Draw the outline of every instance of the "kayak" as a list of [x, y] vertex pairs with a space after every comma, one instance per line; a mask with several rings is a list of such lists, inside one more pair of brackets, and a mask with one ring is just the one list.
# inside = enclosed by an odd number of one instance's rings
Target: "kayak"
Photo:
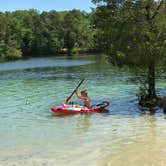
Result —
[[80, 106], [73, 104], [67, 104], [69, 105], [64, 104], [59, 106], [55, 106], [51, 108], [52, 112], [58, 114], [69, 114], [84, 113], [100, 112], [101, 112], [108, 106], [109, 106], [110, 103], [108, 101], [105, 101], [95, 104], [90, 108], [89, 108], [85, 106]]
[[101, 112], [108, 106], [109, 106], [110, 103], [108, 101], [104, 101], [100, 103], [98, 103], [94, 105], [90, 108], [89, 108], [85, 106], [79, 106], [74, 104], [70, 104], [68, 105], [64, 104], [59, 106], [55, 106], [51, 108], [51, 109], [53, 113], [64, 114], [69, 114], [84, 113], [100, 112]]

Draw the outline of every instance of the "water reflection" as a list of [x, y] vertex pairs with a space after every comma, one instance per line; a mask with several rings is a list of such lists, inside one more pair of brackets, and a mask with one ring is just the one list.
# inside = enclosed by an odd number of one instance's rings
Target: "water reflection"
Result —
[[83, 116], [78, 122], [76, 125], [76, 127], [79, 131], [86, 132], [88, 131], [90, 126], [91, 114], [85, 114], [87, 115], [83, 115]]

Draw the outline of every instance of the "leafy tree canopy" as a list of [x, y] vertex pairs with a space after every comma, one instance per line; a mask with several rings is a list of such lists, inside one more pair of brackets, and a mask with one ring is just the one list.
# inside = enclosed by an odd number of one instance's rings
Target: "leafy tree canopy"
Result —
[[131, 65], [145, 67], [147, 70], [147, 76], [146, 81], [147, 85], [146, 92], [142, 97], [141, 95], [141, 100], [158, 99], [156, 94], [155, 83], [156, 65], [162, 61], [166, 59], [166, 19], [165, 15], [166, 11], [166, 0], [160, 0], [157, 1], [153, 0], [94, 0], [92, 1], [98, 5], [94, 13], [94, 23], [97, 30], [97, 42], [101, 49], [106, 52], [109, 56], [109, 61], [115, 65]]
[[[53, 10], [48, 12], [43, 12], [41, 13], [34, 9], [29, 10], [21, 10], [10, 12], [0, 13], [0, 57], [7, 57], [8, 59], [12, 59], [24, 56], [37, 55], [46, 55], [57, 54], [61, 53], [64, 48], [72, 52], [73, 49], [88, 50], [93, 49], [93, 36], [89, 14], [82, 12], [79, 10], [66, 11], [62, 12], [58, 12]], [[86, 43], [92, 43], [89, 45]], [[20, 50], [20, 53], [17, 52]], [[10, 52], [10, 56], [8, 55]], [[16, 55], [20, 54], [20, 56]]]

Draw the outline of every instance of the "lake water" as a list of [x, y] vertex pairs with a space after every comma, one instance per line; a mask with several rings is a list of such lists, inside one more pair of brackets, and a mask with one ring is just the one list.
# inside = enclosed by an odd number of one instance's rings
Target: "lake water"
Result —
[[[141, 111], [138, 107], [136, 94], [138, 91], [138, 85], [136, 85], [130, 80], [134, 77], [127, 68], [118, 69], [105, 62], [102, 56], [82, 56], [78, 57], [68, 58], [63, 57], [59, 58], [34, 58], [12, 62], [0, 63], [0, 153], [0, 166], [67, 166], [85, 165], [94, 166], [99, 165], [104, 166], [108, 165], [113, 166], [138, 166], [142, 165], [147, 166], [166, 165], [166, 117], [162, 109], [158, 109], [155, 114], [151, 114], [147, 111]], [[81, 115], [65, 116], [52, 116], [50, 109], [52, 106], [57, 105], [64, 101], [77, 85], [82, 78], [86, 78], [80, 89], [87, 88], [93, 103], [105, 100], [110, 100], [109, 113], [98, 113]], [[166, 95], [166, 84], [165, 79], [158, 80], [159, 93]], [[79, 102], [75, 96], [71, 100]]]

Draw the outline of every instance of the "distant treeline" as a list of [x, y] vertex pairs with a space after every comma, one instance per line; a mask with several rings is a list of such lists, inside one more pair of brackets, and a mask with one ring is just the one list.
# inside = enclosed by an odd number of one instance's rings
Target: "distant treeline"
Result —
[[41, 13], [36, 10], [33, 9], [29, 10], [20, 10], [13, 12], [0, 12], [0, 58], [11, 59], [20, 58], [25, 56], [40, 55], [52, 55], [62, 53], [66, 53], [71, 54], [72, 52], [87, 51], [92, 51], [95, 49], [94, 40], [93, 41], [95, 30], [94, 32], [92, 24], [91, 18], [92, 20], [92, 14], [90, 14], [76, 10], [60, 12], [55, 11], [43, 12]]

